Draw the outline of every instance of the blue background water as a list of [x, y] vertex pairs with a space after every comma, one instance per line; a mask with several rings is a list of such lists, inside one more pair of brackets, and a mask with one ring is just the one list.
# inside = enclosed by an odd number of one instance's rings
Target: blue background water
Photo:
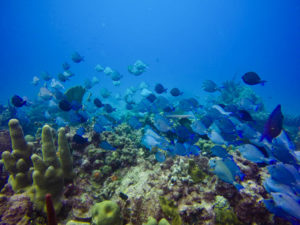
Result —
[[[300, 94], [300, 2], [296, 0], [283, 1], [279, 0], [269, 1], [253, 0], [249, 1], [229, 0], [126, 0], [89, 0], [85, 1], [73, 0], [29, 1], [17, 0], [13, 1], [3, 0], [0, 4], [0, 43], [1, 49], [0, 60], [1, 92], [0, 103], [6, 103], [8, 98], [14, 94], [34, 98], [40, 88], [30, 85], [32, 77], [45, 70], [55, 77], [62, 70], [61, 64], [65, 61], [71, 62], [70, 57], [73, 52], [77, 51], [86, 58], [84, 63], [72, 65], [71, 70], [77, 74], [65, 87], [69, 87], [95, 75], [99, 78], [101, 83], [98, 87], [112, 88], [111, 82], [103, 73], [98, 74], [93, 70], [97, 63], [119, 70], [125, 76], [119, 89], [122, 93], [128, 86], [137, 84], [144, 80], [153, 84], [160, 82], [169, 88], [176, 86], [187, 92], [194, 93], [202, 100], [207, 94], [201, 90], [202, 80], [211, 79], [219, 84], [236, 76], [238, 81], [245, 72], [255, 71], [264, 79], [269, 80], [264, 87], [259, 85], [252, 88], [265, 100], [269, 110], [279, 103], [283, 105], [283, 112], [300, 114], [299, 98]], [[127, 66], [139, 58], [151, 67], [148, 72], [139, 77], [127, 73]]]

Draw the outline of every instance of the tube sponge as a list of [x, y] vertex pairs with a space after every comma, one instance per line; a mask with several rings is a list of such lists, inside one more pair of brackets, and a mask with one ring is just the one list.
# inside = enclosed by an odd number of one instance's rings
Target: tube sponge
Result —
[[65, 134], [65, 130], [64, 128], [60, 128], [58, 134], [58, 148], [61, 166], [63, 171], [64, 179], [65, 182], [71, 182], [74, 176], [73, 171], [73, 161], [69, 145], [67, 138]]
[[23, 190], [31, 185], [32, 181], [31, 177], [32, 171], [31, 167], [32, 165], [30, 158], [33, 149], [33, 145], [29, 144], [25, 141], [23, 131], [17, 119], [12, 119], [8, 122], [13, 152], [6, 151], [2, 153], [2, 157], [6, 170], [10, 173], [9, 182], [15, 192]]
[[59, 142], [58, 142], [60, 153], [60, 158], [59, 160], [56, 154], [56, 150], [51, 131], [51, 126], [45, 125], [42, 130], [42, 152], [43, 158], [35, 154], [32, 155], [31, 159], [33, 163], [34, 171], [32, 176], [33, 178], [33, 188], [34, 192], [32, 196], [32, 200], [37, 208], [42, 211], [46, 212], [45, 201], [45, 195], [49, 193], [51, 194], [55, 211], [59, 213], [62, 205], [60, 200], [62, 196], [63, 191], [64, 179], [64, 171], [62, 165], [65, 165], [66, 169], [66, 174], [72, 174], [72, 166], [68, 163], [72, 163], [72, 159], [65, 134], [64, 129], [60, 129], [59, 134]]

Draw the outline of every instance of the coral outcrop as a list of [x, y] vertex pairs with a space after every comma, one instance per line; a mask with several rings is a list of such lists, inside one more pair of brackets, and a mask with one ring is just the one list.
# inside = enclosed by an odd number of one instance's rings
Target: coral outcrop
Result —
[[120, 211], [120, 208], [117, 203], [116, 203], [112, 201], [102, 201], [104, 202], [97, 203], [93, 206], [92, 213], [92, 223], [96, 225], [121, 225], [122, 223]]
[[8, 124], [11, 138], [13, 152], [6, 151], [2, 153], [2, 158], [6, 169], [10, 174], [9, 178], [9, 182], [15, 192], [17, 192], [31, 185], [32, 181], [31, 174], [32, 176], [32, 163], [30, 158], [33, 150], [33, 145], [25, 141], [23, 131], [19, 121], [15, 119], [11, 119]]
[[2, 157], [5, 168], [10, 173], [9, 181], [14, 192], [27, 191], [36, 209], [46, 212], [45, 201], [45, 195], [49, 192], [52, 196], [55, 210], [58, 214], [62, 206], [61, 200], [63, 192], [64, 181], [71, 181], [73, 177], [72, 162], [72, 157], [64, 128], [60, 128], [58, 135], [58, 151], [59, 157], [57, 157], [56, 147], [53, 137], [53, 132], [51, 127], [47, 125], [44, 126], [42, 130], [42, 157], [36, 154], [32, 154], [33, 150], [33, 144], [25, 142], [23, 131], [18, 120], [14, 119], [9, 121], [9, 126], [13, 152], [6, 151], [2, 153]]

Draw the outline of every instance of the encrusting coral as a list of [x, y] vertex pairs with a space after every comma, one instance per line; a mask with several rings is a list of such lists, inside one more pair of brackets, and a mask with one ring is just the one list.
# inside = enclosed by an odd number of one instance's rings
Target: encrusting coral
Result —
[[107, 200], [96, 204], [93, 206], [92, 213], [92, 220], [93, 224], [98, 225], [121, 225], [122, 223], [120, 211], [120, 208], [116, 202], [110, 201]]

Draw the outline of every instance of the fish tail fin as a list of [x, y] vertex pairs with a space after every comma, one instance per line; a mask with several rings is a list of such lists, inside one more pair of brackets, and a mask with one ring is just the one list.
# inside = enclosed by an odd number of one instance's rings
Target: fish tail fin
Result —
[[265, 80], [263, 80], [260, 82], [263, 87], [264, 85], [267, 81]]
[[236, 182], [233, 183], [233, 184], [238, 191], [239, 191], [244, 188], [242, 185]]

